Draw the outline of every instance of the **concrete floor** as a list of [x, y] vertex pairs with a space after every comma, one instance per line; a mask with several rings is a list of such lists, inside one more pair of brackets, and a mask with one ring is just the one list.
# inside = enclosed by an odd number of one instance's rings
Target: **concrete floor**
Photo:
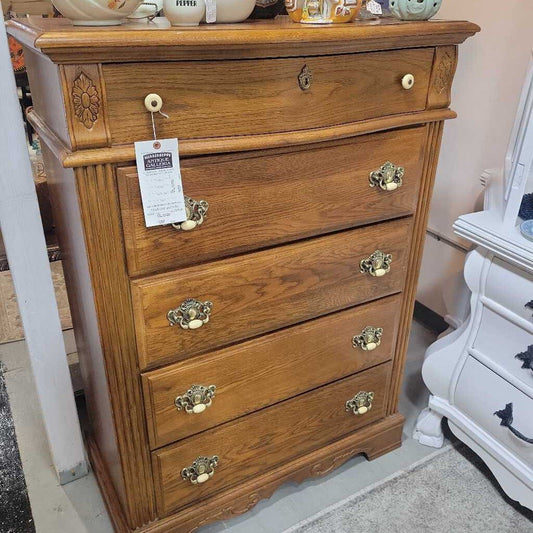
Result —
[[[435, 335], [415, 322], [412, 329], [403, 388], [400, 401], [400, 410], [407, 419], [404, 431], [404, 441], [401, 448], [371, 462], [362, 457], [356, 457], [326, 477], [309, 480], [299, 485], [289, 483], [280, 488], [270, 499], [260, 502], [251, 512], [230, 521], [217, 523], [201, 529], [201, 533], [227, 532], [232, 533], [279, 533], [369, 485], [374, 484], [405, 468], [436, 451], [432, 448], [421, 446], [410, 436], [419, 411], [427, 404], [428, 393], [423, 384], [420, 373], [425, 350], [435, 339]], [[113, 531], [93, 474], [64, 486], [59, 486], [50, 459], [40, 411], [33, 384], [25, 342], [20, 342], [0, 345], [0, 359], [7, 368], [5, 377], [33, 514], [38, 533], [112, 533]]]

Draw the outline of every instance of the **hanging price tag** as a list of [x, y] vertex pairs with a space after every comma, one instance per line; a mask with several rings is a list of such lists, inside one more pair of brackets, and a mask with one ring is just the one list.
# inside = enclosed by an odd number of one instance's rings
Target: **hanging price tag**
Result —
[[146, 226], [151, 227], [185, 221], [187, 219], [181, 177], [178, 147], [178, 139], [167, 139], [136, 142], [135, 147], [136, 160], [144, 214]]
[[382, 15], [382, 6], [375, 0], [367, 0], [366, 7], [369, 12], [375, 15]]
[[216, 22], [216, 0], [205, 0], [206, 6], [206, 22], [208, 23], [212, 23]]

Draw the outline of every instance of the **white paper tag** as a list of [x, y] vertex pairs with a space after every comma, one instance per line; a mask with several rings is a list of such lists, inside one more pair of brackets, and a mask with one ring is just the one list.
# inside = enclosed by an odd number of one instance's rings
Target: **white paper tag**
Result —
[[135, 142], [136, 161], [146, 227], [150, 227], [185, 221], [187, 219], [181, 177], [178, 147], [178, 139], [167, 139]]
[[375, 15], [382, 15], [382, 6], [375, 0], [367, 0], [366, 7], [369, 12]]
[[206, 6], [206, 22], [208, 23], [212, 23], [216, 22], [216, 0], [205, 0]]

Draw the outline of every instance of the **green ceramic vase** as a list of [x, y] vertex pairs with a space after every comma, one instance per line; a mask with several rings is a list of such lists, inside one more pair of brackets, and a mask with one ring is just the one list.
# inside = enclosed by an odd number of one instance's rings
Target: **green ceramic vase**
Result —
[[443, 0], [389, 0], [389, 7], [392, 14], [397, 18], [404, 20], [427, 20], [435, 15], [439, 10]]

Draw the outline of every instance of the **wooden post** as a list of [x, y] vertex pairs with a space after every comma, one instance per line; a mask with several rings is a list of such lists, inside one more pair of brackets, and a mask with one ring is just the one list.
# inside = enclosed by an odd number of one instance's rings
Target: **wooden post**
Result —
[[15, 288], [33, 373], [53, 462], [62, 485], [88, 473], [88, 466], [76, 409], [57, 304], [55, 298], [45, 241], [20, 108], [9, 53], [6, 32], [0, 30], [0, 114], [1, 119], [0, 136], [0, 225]]

